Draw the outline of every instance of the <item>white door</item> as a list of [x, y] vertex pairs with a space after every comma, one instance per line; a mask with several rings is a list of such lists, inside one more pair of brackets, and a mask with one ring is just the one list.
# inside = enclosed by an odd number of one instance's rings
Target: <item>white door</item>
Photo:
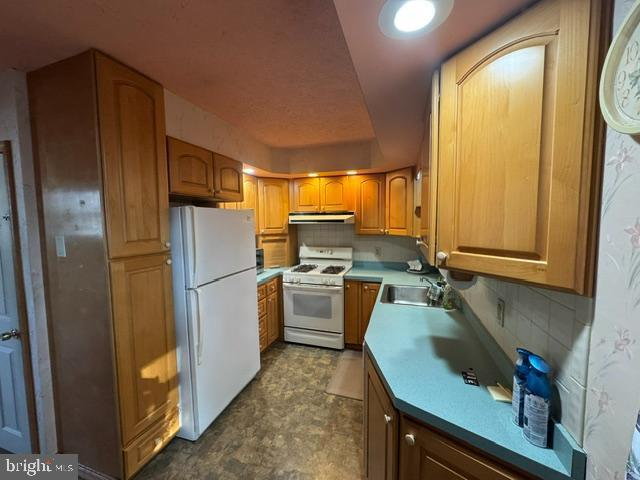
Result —
[[255, 270], [249, 270], [206, 285], [188, 292], [189, 298], [189, 309], [192, 361], [193, 416], [197, 438], [235, 397], [253, 378], [260, 368], [256, 279]]
[[[19, 332], [19, 314], [14, 257], [14, 244], [17, 240], [12, 229], [12, 215], [7, 162], [12, 160], [0, 149], [0, 330], [3, 335], [0, 345], [0, 448], [15, 453], [29, 453], [31, 448], [22, 345], [20, 337], [11, 336], [10, 332], [15, 331]], [[0, 143], [0, 148], [4, 145]]]
[[232, 210], [189, 206], [191, 207], [181, 207], [181, 212], [184, 240], [184, 254], [187, 283], [187, 288], [194, 288], [208, 283], [212, 281], [256, 266], [254, 213], [249, 210], [236, 211]]
[[342, 286], [320, 286], [283, 283], [284, 309], [284, 326], [336, 333], [344, 333], [344, 293]]

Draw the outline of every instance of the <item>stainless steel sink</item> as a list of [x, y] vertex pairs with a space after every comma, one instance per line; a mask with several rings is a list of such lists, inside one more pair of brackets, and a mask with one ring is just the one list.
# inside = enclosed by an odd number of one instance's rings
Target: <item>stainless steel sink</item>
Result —
[[385, 303], [401, 305], [406, 305], [426, 307], [441, 307], [441, 303], [430, 300], [429, 293], [432, 286], [411, 286], [389, 285], [385, 285], [382, 293], [381, 302]]

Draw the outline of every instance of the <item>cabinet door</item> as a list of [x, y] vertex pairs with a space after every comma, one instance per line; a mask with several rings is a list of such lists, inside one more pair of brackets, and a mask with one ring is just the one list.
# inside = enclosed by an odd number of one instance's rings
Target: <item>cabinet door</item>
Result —
[[207, 150], [171, 137], [167, 137], [169, 165], [169, 182], [171, 194], [199, 197], [213, 198], [214, 194], [213, 152]]
[[245, 174], [243, 177], [243, 201], [236, 204], [237, 209], [246, 209], [254, 211], [255, 229], [257, 235], [259, 232], [259, 223], [258, 200], [258, 183], [255, 177]]
[[116, 360], [119, 390], [122, 438], [124, 446], [177, 405], [178, 401], [175, 335], [173, 313], [171, 268], [168, 263], [169, 257], [165, 254], [112, 261], [110, 265]]
[[590, 293], [593, 264], [593, 238], [598, 188], [596, 182], [600, 165], [601, 121], [596, 102], [601, 30], [605, 24], [600, 18], [602, 6], [600, 1], [544, 0], [446, 62], [442, 67], [441, 88], [439, 185], [438, 190], [438, 249], [447, 255], [446, 266], [452, 269], [488, 274], [571, 290], [578, 293]]
[[267, 345], [271, 344], [279, 338], [280, 330], [280, 321], [278, 295], [277, 294], [272, 294], [267, 297], [267, 303], [266, 307], [267, 313]]
[[[392, 480], [397, 478], [398, 436], [398, 415], [368, 355], [365, 358], [364, 427], [364, 457], [365, 473], [367, 480]], [[432, 479], [441, 479], [437, 476]]]
[[378, 294], [381, 285], [377, 283], [361, 283], [361, 300], [360, 323], [360, 333], [359, 331], [360, 339], [360, 343], [364, 342], [364, 338], [372, 312], [375, 306]]
[[352, 202], [350, 196], [349, 177], [324, 177], [320, 179], [320, 209], [325, 212], [347, 211], [351, 209]]
[[401, 170], [390, 172], [386, 174], [386, 233], [391, 235], [412, 236], [413, 218], [413, 168], [406, 168]]
[[345, 282], [344, 329], [345, 343], [352, 345], [361, 345], [361, 340], [359, 327], [360, 319], [360, 282], [347, 280]]
[[435, 265], [437, 245], [437, 203], [438, 157], [440, 82], [440, 74], [438, 70], [432, 75], [430, 110], [422, 153], [421, 220], [420, 235], [422, 240], [421, 251], [430, 265]]
[[377, 175], [359, 175], [352, 178], [354, 188], [353, 192], [355, 200], [356, 230], [356, 234], [367, 234], [380, 235], [385, 233], [385, 174]]
[[168, 251], [169, 229], [167, 162], [165, 143], [165, 119], [162, 86], [121, 64], [101, 54], [96, 54], [96, 66], [104, 190], [109, 257], [114, 258]]
[[289, 198], [288, 183], [287, 179], [263, 178], [258, 179], [259, 201], [260, 234], [282, 234], [287, 233], [288, 229]]
[[320, 210], [320, 178], [305, 178], [303, 179], [295, 179], [292, 183], [292, 196], [293, 206], [292, 210], [296, 212], [316, 212]]
[[264, 267], [268, 268], [289, 266], [292, 265], [295, 259], [295, 250], [298, 246], [292, 240], [289, 235], [260, 235], [257, 242], [257, 247], [264, 249]]
[[444, 480], [523, 480], [531, 477], [516, 472], [464, 447], [453, 440], [443, 436], [428, 428], [403, 416], [401, 420], [400, 435], [400, 451], [399, 480], [416, 480], [420, 479], [429, 480], [433, 479]]
[[216, 153], [214, 156], [214, 194], [216, 200], [228, 202], [239, 202], [243, 201], [243, 183], [242, 162], [234, 160], [228, 157]]

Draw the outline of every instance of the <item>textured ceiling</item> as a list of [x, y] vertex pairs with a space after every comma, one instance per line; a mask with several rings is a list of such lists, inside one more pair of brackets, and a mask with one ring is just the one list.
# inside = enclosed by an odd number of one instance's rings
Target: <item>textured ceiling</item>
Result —
[[378, 14], [385, 0], [0, 0], [0, 69], [9, 67], [28, 71], [94, 47], [104, 51], [142, 71], [182, 97], [238, 127], [271, 147], [303, 147], [377, 139], [383, 167], [404, 166], [416, 161], [424, 131], [424, 113], [432, 70], [441, 60], [533, 1], [529, 0], [456, 0], [450, 17], [429, 35], [409, 40], [387, 39], [378, 28]]
[[232, 124], [243, 129], [268, 146], [290, 147], [364, 140], [373, 138], [374, 134], [332, 0], [235, 0], [231, 1], [187, 0], [158, 1], [154, 0], [22, 0], [1, 2], [0, 41], [0, 69], [9, 67], [28, 71], [70, 56], [91, 47], [100, 49], [129, 64], [162, 83], [165, 87]]
[[531, 4], [533, 0], [455, 0], [452, 12], [442, 25], [423, 37], [401, 40], [391, 39], [383, 35], [378, 26], [378, 14], [385, 0], [333, 0], [336, 8], [367, 105], [380, 148], [387, 164], [401, 165], [416, 161], [424, 132], [424, 113], [429, 92], [431, 71], [445, 58], [525, 6]]

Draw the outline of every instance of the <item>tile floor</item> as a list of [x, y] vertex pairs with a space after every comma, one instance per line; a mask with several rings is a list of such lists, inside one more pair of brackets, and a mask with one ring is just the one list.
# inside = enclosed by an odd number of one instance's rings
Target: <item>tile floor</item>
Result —
[[361, 479], [362, 402], [325, 393], [325, 388], [336, 366], [340, 353], [324, 349], [288, 344], [275, 344], [262, 357], [262, 370], [256, 377], [203, 435], [196, 443], [176, 438], [136, 476], [135, 480], [160, 479], [256, 480], [267, 479], [336, 480], [357, 480]]

